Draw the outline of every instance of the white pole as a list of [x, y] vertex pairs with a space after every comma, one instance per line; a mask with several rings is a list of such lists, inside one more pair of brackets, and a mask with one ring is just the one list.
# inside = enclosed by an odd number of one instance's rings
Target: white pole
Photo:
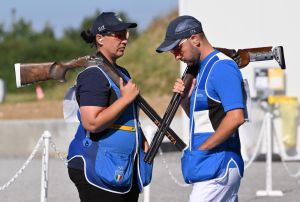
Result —
[[41, 202], [47, 202], [48, 196], [48, 171], [49, 163], [48, 165], [49, 159], [49, 147], [51, 136], [50, 132], [48, 131], [44, 131], [43, 136], [43, 150], [42, 163], [42, 167], [41, 184]]
[[267, 120], [266, 143], [267, 150], [266, 157], [266, 190], [260, 190], [256, 192], [256, 195], [259, 196], [283, 196], [283, 195], [282, 191], [278, 190], [272, 190], [272, 159], [273, 145], [272, 132], [273, 116], [271, 112], [271, 108], [265, 115]]
[[150, 184], [145, 187], [144, 188], [144, 202], [150, 202]]
[[271, 132], [272, 127], [271, 126], [272, 116], [269, 111], [266, 116], [267, 116], [267, 146], [266, 163], [266, 190], [268, 196], [271, 193], [272, 189], [272, 130]]

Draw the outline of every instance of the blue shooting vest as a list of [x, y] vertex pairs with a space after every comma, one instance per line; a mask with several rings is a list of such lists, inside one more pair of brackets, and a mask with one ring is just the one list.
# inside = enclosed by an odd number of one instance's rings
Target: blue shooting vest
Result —
[[208, 95], [207, 88], [210, 73], [213, 68], [219, 61], [223, 60], [223, 62], [232, 62], [232, 59], [217, 51], [212, 51], [201, 63], [197, 77], [197, 81], [190, 100], [190, 136], [189, 147], [185, 150], [181, 159], [183, 176], [186, 183], [193, 183], [212, 179], [221, 177], [225, 175], [229, 167], [237, 167], [241, 176], [243, 175], [244, 163], [240, 151], [240, 143], [238, 131], [237, 131], [227, 140], [214, 148], [210, 150], [199, 150], [200, 145], [204, 143], [215, 131], [223, 118], [226, 114], [223, 109], [221, 101], [216, 100], [212, 96]]
[[[86, 179], [91, 185], [110, 192], [122, 194], [130, 191], [132, 184], [133, 174], [137, 174], [138, 185], [140, 192], [143, 187], [149, 184], [151, 180], [153, 164], [146, 164], [143, 160], [145, 154], [142, 148], [142, 135], [140, 126], [137, 120], [137, 106], [133, 103], [127, 106], [120, 116], [113, 125], [124, 126], [128, 128], [133, 128], [133, 130], [123, 130], [120, 128], [110, 128], [106, 134], [100, 137], [99, 141], [92, 141], [90, 138], [89, 132], [84, 129], [81, 120], [79, 110], [77, 114], [80, 122], [76, 134], [69, 147], [68, 160], [78, 157], [82, 158], [84, 165], [84, 171]], [[120, 90], [117, 86], [101, 68], [100, 66], [88, 67], [91, 68], [98, 68], [106, 77], [109, 82], [110, 86], [115, 92], [119, 99], [121, 95]], [[134, 163], [136, 160], [137, 173], [133, 172]], [[128, 81], [129, 78], [124, 74]]]

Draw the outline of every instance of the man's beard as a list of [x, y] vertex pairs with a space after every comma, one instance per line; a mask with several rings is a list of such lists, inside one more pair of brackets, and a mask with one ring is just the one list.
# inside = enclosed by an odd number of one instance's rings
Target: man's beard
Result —
[[200, 60], [201, 52], [197, 51], [199, 50], [192, 49], [191, 55], [192, 55], [191, 59], [188, 63], [188, 66], [196, 66], [200, 65]]

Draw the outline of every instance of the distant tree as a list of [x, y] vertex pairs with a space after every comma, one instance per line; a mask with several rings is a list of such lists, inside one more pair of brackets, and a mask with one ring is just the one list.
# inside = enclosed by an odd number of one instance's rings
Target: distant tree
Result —
[[79, 28], [82, 32], [82, 30], [86, 30], [91, 28], [92, 24], [97, 17], [98, 16], [102, 13], [101, 12], [100, 10], [96, 10], [95, 12], [96, 13], [91, 16], [85, 17], [81, 23]]
[[19, 19], [19, 20], [12, 25], [12, 31], [11, 35], [15, 38], [13, 39], [19, 39], [28, 37], [34, 33], [31, 22], [27, 22], [22, 18]]
[[51, 38], [54, 39], [55, 35], [52, 27], [49, 22], [46, 22], [45, 26], [42, 31], [41, 34], [45, 37]]
[[64, 30], [63, 38], [75, 41], [81, 40], [80, 37], [80, 31], [79, 29], [75, 29], [75, 28], [70, 27], [65, 29]]
[[4, 36], [5, 33], [4, 28], [4, 24], [0, 24], [0, 43], [2, 43]]

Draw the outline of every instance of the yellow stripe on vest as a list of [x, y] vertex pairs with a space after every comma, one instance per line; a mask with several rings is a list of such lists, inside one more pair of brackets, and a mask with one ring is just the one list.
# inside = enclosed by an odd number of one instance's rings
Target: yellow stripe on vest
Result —
[[135, 127], [131, 126], [121, 125], [116, 124], [112, 124], [110, 127], [111, 129], [122, 130], [133, 132], [136, 130]]

